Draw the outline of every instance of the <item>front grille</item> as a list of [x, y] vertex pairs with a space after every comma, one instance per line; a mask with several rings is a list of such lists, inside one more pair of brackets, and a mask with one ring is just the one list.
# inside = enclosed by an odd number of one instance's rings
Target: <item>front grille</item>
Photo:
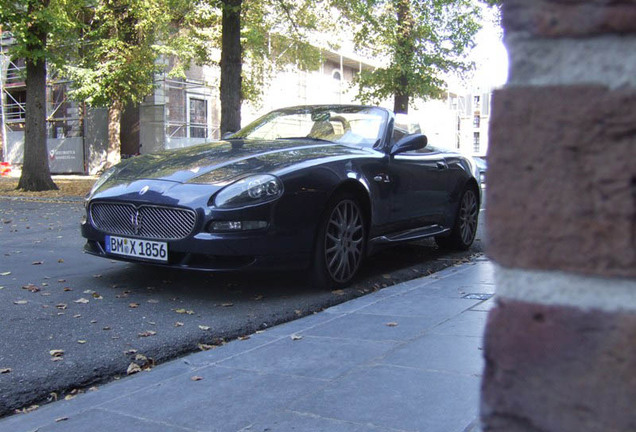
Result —
[[90, 215], [93, 226], [102, 231], [111, 234], [137, 237], [160, 240], [177, 240], [185, 238], [193, 231], [196, 220], [196, 214], [193, 210], [179, 208], [144, 205], [138, 207], [130, 204], [96, 202], [90, 205]]

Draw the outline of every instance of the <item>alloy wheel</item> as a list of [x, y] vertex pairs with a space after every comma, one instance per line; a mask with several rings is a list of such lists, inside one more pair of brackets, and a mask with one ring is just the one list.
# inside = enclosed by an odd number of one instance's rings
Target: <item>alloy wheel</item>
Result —
[[363, 256], [364, 242], [364, 224], [361, 212], [356, 202], [349, 200], [343, 200], [338, 203], [330, 214], [326, 229], [324, 248], [326, 267], [332, 279], [338, 283], [343, 283], [351, 279], [358, 269]]
[[471, 189], [467, 189], [462, 199], [459, 215], [459, 226], [461, 238], [464, 244], [470, 244], [474, 237], [477, 229], [478, 211], [477, 199], [475, 194]]

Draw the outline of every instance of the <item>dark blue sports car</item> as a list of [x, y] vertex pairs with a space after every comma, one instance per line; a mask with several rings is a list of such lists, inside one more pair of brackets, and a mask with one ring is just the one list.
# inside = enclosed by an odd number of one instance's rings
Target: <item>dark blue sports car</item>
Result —
[[480, 201], [477, 170], [471, 159], [427, 145], [427, 137], [397, 127], [393, 112], [377, 107], [341, 105], [295, 107], [273, 111], [222, 141], [127, 159], [104, 173], [94, 186], [86, 202], [87, 217], [82, 224], [82, 234], [87, 240], [85, 252], [107, 258], [182, 268], [218, 271], [257, 269], [311, 269], [314, 284], [330, 288], [344, 286], [354, 278], [364, 257], [377, 246], [432, 237], [444, 248], [468, 249], [476, 233]]

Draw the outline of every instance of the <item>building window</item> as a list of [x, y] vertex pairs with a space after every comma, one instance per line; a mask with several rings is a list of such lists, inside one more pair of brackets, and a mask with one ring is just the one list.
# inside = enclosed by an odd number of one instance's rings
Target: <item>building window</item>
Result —
[[341, 81], [342, 77], [340, 71], [338, 70], [334, 70], [332, 74], [333, 79], [339, 81]]
[[474, 117], [473, 118], [473, 124], [474, 128], [480, 128], [480, 123], [481, 117], [479, 113], [475, 113]]
[[473, 143], [473, 152], [475, 153], [479, 153], [480, 151], [480, 133], [478, 132], [474, 132], [473, 137], [474, 138]]
[[191, 97], [189, 100], [189, 134], [191, 138], [208, 138], [208, 100]]

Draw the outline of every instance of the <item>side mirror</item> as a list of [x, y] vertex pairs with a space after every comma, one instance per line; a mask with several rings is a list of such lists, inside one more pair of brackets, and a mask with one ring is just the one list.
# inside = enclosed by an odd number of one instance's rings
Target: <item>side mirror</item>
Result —
[[228, 131], [223, 134], [221, 138], [224, 140], [229, 139], [237, 132]]
[[420, 134], [412, 134], [406, 136], [401, 139], [391, 148], [390, 153], [391, 156], [401, 153], [419, 150], [423, 148], [427, 145], [427, 136]]

